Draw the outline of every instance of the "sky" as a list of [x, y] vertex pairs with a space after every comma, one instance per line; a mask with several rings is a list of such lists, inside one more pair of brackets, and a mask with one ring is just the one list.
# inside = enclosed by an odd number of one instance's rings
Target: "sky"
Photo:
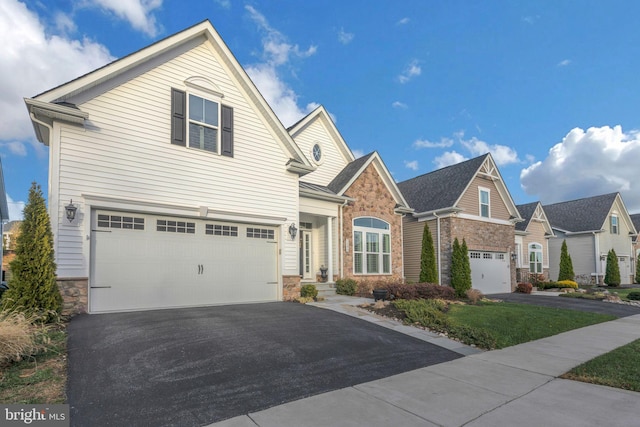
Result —
[[640, 119], [638, 104], [640, 97], [640, 33], [637, 29], [640, 1], [545, 0], [527, 1], [325, 0], [304, 3], [297, 0], [0, 0], [0, 151], [11, 220], [19, 220], [32, 182], [40, 183], [46, 194], [48, 174], [48, 148], [37, 141], [23, 101], [202, 21], [209, 19], [286, 128], [320, 105], [324, 105], [356, 157], [377, 150], [397, 182], [491, 152], [516, 205], [536, 201], [546, 204], [619, 191], [630, 213], [640, 213]]

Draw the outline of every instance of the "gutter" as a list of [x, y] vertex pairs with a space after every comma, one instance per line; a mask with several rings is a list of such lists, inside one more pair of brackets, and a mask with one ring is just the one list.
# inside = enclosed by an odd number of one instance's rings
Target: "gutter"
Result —
[[429, 217], [437, 218], [438, 213], [439, 214], [448, 213], [455, 213], [462, 212], [465, 210], [461, 208], [449, 207], [451, 208], [445, 208], [429, 211], [417, 213], [413, 213], [413, 216], [418, 219], [420, 218]]
[[333, 202], [342, 203], [348, 202], [350, 201], [354, 201], [355, 199], [346, 196], [342, 196], [334, 195], [320, 191], [316, 191], [308, 189], [299, 189], [299, 196], [304, 196], [315, 199]]

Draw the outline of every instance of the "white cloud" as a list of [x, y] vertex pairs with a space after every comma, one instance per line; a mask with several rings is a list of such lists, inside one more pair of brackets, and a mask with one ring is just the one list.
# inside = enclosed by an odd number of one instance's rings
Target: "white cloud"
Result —
[[352, 153], [356, 159], [357, 159], [361, 157], [365, 154], [363, 150], [359, 149], [354, 149], [353, 151], [352, 149]]
[[525, 157], [527, 163], [531, 164], [535, 162], [535, 156], [531, 155], [532, 154], [527, 154]]
[[405, 17], [401, 19], [396, 23], [399, 25], [404, 25], [406, 24], [411, 20], [407, 17]]
[[354, 38], [354, 34], [352, 33], [345, 32], [343, 28], [342, 27], [338, 33], [338, 39], [340, 43], [345, 44], [345, 45], [350, 43]]
[[475, 157], [483, 154], [490, 153], [498, 166], [501, 166], [520, 162], [516, 150], [508, 146], [495, 144], [489, 144], [474, 137], [467, 140], [464, 139], [464, 133], [458, 132], [456, 135], [459, 139], [462, 145]]
[[451, 147], [454, 143], [453, 139], [442, 137], [439, 142], [434, 142], [424, 139], [419, 139], [413, 142], [413, 147], [417, 149], [424, 148], [442, 148]]
[[298, 45], [291, 45], [282, 33], [270, 26], [265, 16], [248, 4], [245, 8], [258, 27], [263, 33], [263, 56], [264, 62], [247, 66], [245, 69], [271, 107], [284, 125], [289, 126], [316, 108], [319, 104], [312, 102], [303, 108], [298, 105], [298, 96], [295, 92], [279, 75], [279, 68], [289, 62], [292, 57], [305, 58], [315, 54], [317, 50], [316, 46], [311, 46], [305, 50], [301, 50]]
[[621, 126], [609, 127], [591, 127], [586, 131], [580, 128], [573, 129], [558, 143], [550, 149], [547, 157], [522, 170], [520, 176], [521, 186], [526, 193], [538, 196], [543, 203], [552, 203], [620, 191], [630, 212], [640, 212], [640, 182], [638, 178], [638, 161], [640, 157], [640, 131], [623, 132]]
[[7, 142], [0, 142], [0, 147], [6, 147], [13, 154], [19, 156], [25, 156], [27, 155], [27, 151], [25, 143], [20, 141], [9, 141]]
[[70, 16], [61, 12], [57, 12], [54, 18], [57, 30], [62, 34], [73, 33], [75, 32], [77, 28], [75, 23]]
[[151, 37], [155, 37], [160, 31], [160, 29], [153, 14], [154, 10], [162, 7], [162, 0], [89, 0], [88, 4], [96, 6], [113, 13], [121, 19], [127, 20], [132, 27], [146, 34]]
[[413, 161], [406, 161], [405, 159], [404, 163], [405, 167], [414, 171], [417, 171], [419, 168], [418, 163], [419, 162], [415, 160]]
[[217, 4], [226, 9], [230, 9], [231, 7], [231, 1], [229, 0], [214, 0]]
[[467, 158], [461, 154], [460, 154], [455, 151], [446, 152], [440, 156], [435, 158], [433, 162], [438, 169], [465, 161]]
[[0, 141], [33, 139], [33, 132], [22, 98], [31, 96], [58, 85], [103, 65], [113, 59], [105, 47], [88, 39], [76, 40], [57, 35], [48, 35], [37, 15], [17, 0], [5, 0], [0, 3], [0, 46], [0, 101]]
[[399, 82], [403, 84], [411, 80], [412, 78], [420, 75], [422, 71], [418, 61], [414, 59], [409, 64], [402, 73], [398, 77]]
[[19, 220], [23, 220], [23, 210], [25, 206], [25, 201], [19, 201], [15, 202], [8, 194], [6, 194], [8, 206], [9, 219], [10, 221]]
[[568, 66], [571, 62], [571, 60], [567, 59], [565, 59], [561, 61], [557, 64], [557, 66], [562, 67]]
[[396, 101], [392, 103], [392, 107], [398, 109], [408, 109], [408, 105], [399, 101]]

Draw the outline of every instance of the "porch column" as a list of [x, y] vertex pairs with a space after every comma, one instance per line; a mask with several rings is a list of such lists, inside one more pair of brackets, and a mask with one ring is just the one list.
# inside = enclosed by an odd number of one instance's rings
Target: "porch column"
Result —
[[327, 217], [327, 253], [328, 269], [327, 273], [328, 277], [328, 282], [333, 282], [333, 242], [332, 244], [333, 236], [333, 217]]

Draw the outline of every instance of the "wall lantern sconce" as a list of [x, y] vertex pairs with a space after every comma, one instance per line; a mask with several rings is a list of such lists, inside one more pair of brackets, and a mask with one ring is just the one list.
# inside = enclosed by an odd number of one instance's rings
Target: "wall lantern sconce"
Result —
[[601, 261], [605, 261], [607, 259], [607, 255], [600, 255], [600, 259]]
[[73, 205], [72, 200], [70, 200], [70, 203], [66, 206], [65, 207], [66, 218], [67, 218], [69, 222], [73, 222], [76, 216], [77, 211], [77, 207]]
[[298, 229], [296, 227], [294, 223], [291, 223], [288, 230], [291, 237], [291, 240], [294, 240], [296, 237]]
[[518, 256], [516, 252], [512, 252], [511, 255], [511, 259], [512, 261], [516, 261]]

